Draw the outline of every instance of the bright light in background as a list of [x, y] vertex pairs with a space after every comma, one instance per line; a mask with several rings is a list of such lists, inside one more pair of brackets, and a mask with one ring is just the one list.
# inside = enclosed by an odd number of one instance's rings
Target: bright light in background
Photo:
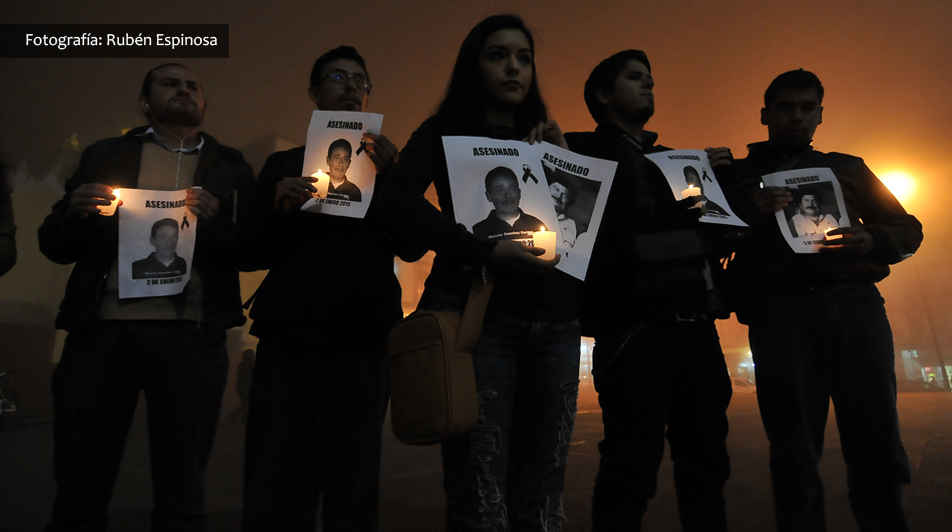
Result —
[[915, 191], [915, 179], [908, 174], [902, 171], [892, 171], [880, 175], [879, 178], [890, 191], [900, 202], [904, 204], [911, 199]]

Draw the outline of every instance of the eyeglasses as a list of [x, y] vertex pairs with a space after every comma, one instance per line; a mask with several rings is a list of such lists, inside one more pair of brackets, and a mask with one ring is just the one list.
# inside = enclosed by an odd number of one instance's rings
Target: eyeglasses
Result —
[[349, 80], [353, 81], [356, 89], [362, 91], [370, 92], [372, 85], [363, 74], [356, 74], [352, 75], [342, 71], [333, 71], [325, 75], [324, 80], [327, 80], [336, 85], [346, 85], [347, 81]]

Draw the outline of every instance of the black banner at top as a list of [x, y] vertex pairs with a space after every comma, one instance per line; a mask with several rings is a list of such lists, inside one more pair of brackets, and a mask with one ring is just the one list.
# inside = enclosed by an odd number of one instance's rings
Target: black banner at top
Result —
[[229, 24], [2, 24], [0, 28], [0, 58], [229, 58]]

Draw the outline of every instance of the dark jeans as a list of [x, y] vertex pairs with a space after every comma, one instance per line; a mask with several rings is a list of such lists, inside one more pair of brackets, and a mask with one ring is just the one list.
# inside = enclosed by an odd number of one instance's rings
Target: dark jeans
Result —
[[251, 386], [246, 442], [243, 530], [315, 531], [319, 496], [323, 501], [322, 519], [324, 532], [353, 531], [374, 531], [378, 529], [378, 493], [382, 427], [388, 400], [385, 351], [381, 349], [324, 350], [316, 337], [314, 344], [291, 350], [263, 340], [259, 343]]
[[593, 532], [641, 530], [641, 519], [656, 491], [657, 475], [664, 451], [665, 426], [674, 464], [674, 477], [682, 526], [685, 531], [726, 531], [726, 518], [723, 488], [730, 472], [726, 443], [728, 424], [726, 413], [732, 391], [716, 328], [712, 321], [671, 321], [643, 323], [622, 334], [609, 338], [596, 338], [593, 376], [603, 416], [605, 437], [599, 444], [600, 462], [593, 498]]
[[69, 333], [62, 356], [53, 376], [54, 414], [54, 454], [57, 491], [49, 531], [103, 531], [107, 529], [108, 507], [135, 407], [143, 389], [148, 406], [149, 445], [154, 496], [151, 529], [155, 531], [201, 531], [205, 529], [204, 476], [215, 434], [229, 366], [222, 326], [186, 321], [103, 321], [86, 330]]
[[480, 409], [478, 425], [472, 431], [444, 444], [442, 448], [448, 531], [559, 531], [562, 519], [562, 491], [570, 441], [576, 413], [580, 348], [578, 321], [558, 323], [532, 322], [487, 314], [481, 336], [473, 354]]
[[861, 531], [908, 531], [901, 501], [900, 485], [910, 482], [910, 466], [900, 438], [896, 399], [896, 383], [892, 335], [880, 294], [873, 284], [804, 289], [798, 293], [781, 293], [761, 301], [749, 330], [750, 343], [756, 367], [759, 406], [770, 445], [770, 462], [778, 531], [825, 531], [824, 492], [818, 468], [831, 397], [834, 403], [843, 455], [846, 462], [851, 506]]

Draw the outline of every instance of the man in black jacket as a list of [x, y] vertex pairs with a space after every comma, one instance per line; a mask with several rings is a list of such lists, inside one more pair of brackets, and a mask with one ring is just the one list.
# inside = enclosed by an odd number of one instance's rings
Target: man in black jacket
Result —
[[[238, 151], [220, 145], [211, 137], [198, 131], [206, 110], [203, 89], [196, 76], [179, 64], [164, 64], [150, 71], [145, 78], [138, 104], [152, 126], [133, 129], [123, 137], [103, 140], [86, 149], [76, 172], [67, 182], [65, 197], [55, 205], [38, 232], [42, 252], [54, 262], [74, 265], [55, 324], [69, 333], [53, 378], [56, 499], [48, 530], [106, 529], [108, 504], [121, 461], [122, 450], [141, 389], [148, 403], [150, 449], [154, 492], [153, 526], [157, 529], [205, 530], [203, 478], [214, 437], [229, 364], [225, 347], [225, 328], [243, 324], [237, 267], [245, 210], [254, 186], [254, 174]], [[190, 281], [180, 295], [129, 299], [118, 298], [118, 216], [101, 216], [99, 209], [114, 200], [113, 187], [158, 190], [188, 190], [186, 204], [199, 219]]]
[[[365, 220], [300, 211], [304, 203], [313, 196], [315, 178], [303, 177], [304, 146], [270, 156], [259, 176], [255, 197], [255, 213], [262, 229], [250, 258], [258, 269], [271, 269], [256, 294], [251, 314], [254, 321], [251, 331], [259, 340], [250, 394], [245, 455], [244, 530], [314, 530], [317, 501], [322, 500], [324, 530], [376, 530], [378, 526], [378, 483], [382, 426], [389, 397], [385, 363], [387, 330], [402, 317], [400, 286], [394, 274], [394, 247], [389, 234], [373, 217], [373, 203]], [[308, 92], [319, 110], [365, 111], [371, 86], [363, 58], [350, 46], [341, 46], [322, 55], [313, 65]], [[397, 158], [397, 148], [383, 136], [365, 134], [367, 151], [377, 170], [378, 186]], [[415, 260], [420, 254], [400, 257]]]
[[[596, 337], [593, 375], [605, 426], [605, 437], [599, 445], [600, 463], [593, 499], [593, 532], [640, 530], [641, 517], [655, 493], [657, 473], [663, 455], [665, 427], [671, 448], [681, 520], [684, 530], [726, 530], [723, 487], [730, 471], [726, 447], [727, 424], [726, 411], [732, 392], [711, 309], [710, 264], [702, 248], [706, 241], [697, 221], [705, 209], [692, 207], [701, 200], [697, 197], [676, 201], [661, 170], [644, 155], [668, 149], [654, 144], [657, 134], [643, 130], [654, 111], [653, 81], [647, 56], [639, 50], [626, 50], [606, 59], [594, 69], [585, 85], [585, 101], [598, 126], [595, 132], [565, 135], [573, 151], [618, 162], [583, 291], [581, 320], [584, 334]], [[669, 262], [655, 262], [650, 250], [652, 241], [695, 251]], [[708, 149], [712, 167], [730, 164], [729, 149]], [[636, 255], [636, 244], [649, 252]]]
[[[737, 317], [749, 326], [750, 345], [756, 366], [759, 405], [770, 445], [770, 462], [778, 531], [825, 531], [824, 493], [818, 466], [823, 447], [829, 403], [833, 399], [848, 478], [850, 503], [860, 531], [908, 531], [902, 506], [901, 485], [910, 482], [909, 462], [900, 439], [896, 397], [893, 340], [882, 299], [874, 284], [888, 275], [889, 266], [913, 255], [922, 241], [922, 225], [910, 215], [859, 158], [837, 153], [823, 153], [812, 149], [812, 138], [822, 120], [823, 87], [815, 75], [802, 69], [781, 74], [768, 86], [760, 120], [768, 129], [768, 141], [749, 145], [749, 157], [736, 163], [736, 184], [729, 188], [729, 198], [752, 229], [753, 243], [749, 253], [736, 264], [743, 267], [745, 303]], [[843, 236], [826, 242], [817, 254], [795, 254], [786, 242], [774, 215], [794, 200], [791, 194], [781, 187], [762, 187], [762, 176], [778, 171], [818, 167], [830, 168], [839, 181], [851, 226], [833, 229], [827, 234]]]

